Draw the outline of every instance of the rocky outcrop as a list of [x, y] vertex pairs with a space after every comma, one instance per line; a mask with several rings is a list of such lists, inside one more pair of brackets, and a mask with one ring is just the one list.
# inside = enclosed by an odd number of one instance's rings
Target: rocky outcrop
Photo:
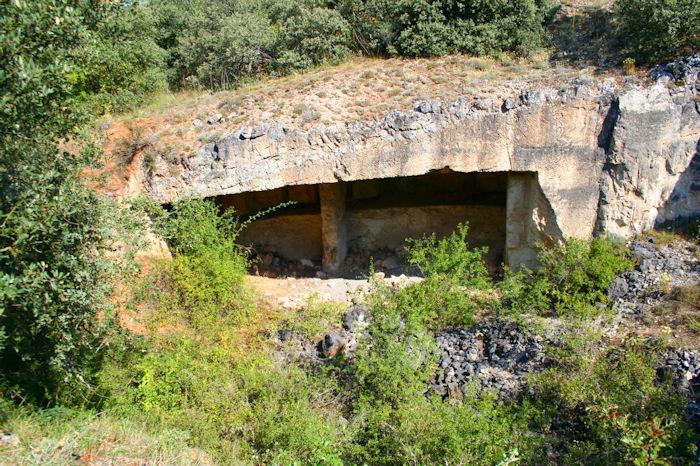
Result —
[[[619, 84], [613, 79], [578, 78], [561, 87], [541, 89], [499, 99], [468, 95], [450, 104], [427, 99], [417, 102], [410, 112], [393, 111], [383, 118], [328, 126], [318, 125], [305, 130], [287, 128], [275, 122], [259, 126], [242, 128], [216, 142], [204, 145], [197, 153], [176, 167], [158, 158], [145, 186], [153, 198], [166, 203], [189, 193], [205, 197], [273, 189], [286, 186], [421, 175], [447, 167], [456, 172], [507, 172], [516, 176], [532, 175], [536, 182], [535, 190], [514, 185], [512, 202], [527, 194], [532, 201], [515, 212], [519, 219], [509, 219], [509, 226], [526, 222], [530, 225], [510, 232], [533, 241], [564, 236], [589, 237], [595, 232], [627, 236], [658, 224], [679, 218], [696, 216], [700, 210], [698, 171], [700, 128], [696, 88], [697, 64], [690, 60], [682, 77], [666, 71], [656, 73], [657, 81], [653, 85]], [[514, 251], [527, 245], [515, 244]]]
[[566, 235], [588, 236], [592, 233], [596, 219], [599, 194], [598, 184], [606, 155], [598, 144], [598, 137], [615, 92], [614, 81], [573, 84], [565, 89], [546, 89], [520, 96], [517, 102], [503, 107], [503, 102], [465, 97], [451, 104], [418, 102], [412, 113], [393, 112], [381, 119], [328, 127], [316, 126], [307, 131], [287, 129], [274, 122], [254, 128], [243, 128], [217, 142], [203, 146], [194, 157], [185, 160], [176, 175], [166, 161], [158, 159], [147, 187], [152, 197], [162, 202], [170, 202], [189, 192], [205, 197], [277, 188], [282, 186], [420, 175], [447, 167], [458, 172], [532, 172], [538, 174], [539, 182], [557, 217], [556, 222]]
[[649, 88], [633, 89], [620, 95], [611, 109], [610, 120], [611, 127], [606, 163], [601, 179], [601, 198], [597, 228], [599, 232], [625, 236], [679, 219], [690, 219], [699, 215], [700, 209], [700, 121], [698, 117], [697, 76], [700, 69], [700, 56], [686, 60], [693, 66], [675, 68], [684, 72], [676, 74], [656, 70], [657, 83]]

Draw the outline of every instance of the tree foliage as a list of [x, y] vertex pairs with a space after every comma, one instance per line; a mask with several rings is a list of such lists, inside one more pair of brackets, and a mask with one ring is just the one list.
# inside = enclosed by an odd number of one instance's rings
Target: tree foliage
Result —
[[346, 15], [352, 23], [359, 48], [366, 52], [387, 55], [399, 55], [413, 57], [443, 55], [447, 53], [496, 54], [507, 52], [526, 54], [542, 44], [545, 38], [544, 23], [547, 11], [546, 2], [540, 0], [492, 1], [470, 0], [466, 1], [452, 0], [404, 0], [393, 2], [382, 0], [348, 0], [343, 7]]
[[676, 58], [681, 55], [696, 53], [700, 50], [700, 33], [698, 29], [700, 22], [700, 3], [694, 0], [617, 0], [615, 4], [616, 15], [620, 24], [623, 42], [630, 53], [643, 62], [651, 62]]
[[0, 3], [0, 154], [0, 325], [3, 337], [0, 343], [0, 385], [4, 392], [27, 400], [44, 403], [71, 397], [90, 389], [91, 368], [99, 361], [107, 319], [97, 320], [97, 315], [108, 310], [106, 296], [110, 288], [111, 267], [105, 255], [112, 237], [109, 219], [115, 217], [81, 179], [81, 169], [95, 151], [68, 151], [66, 147], [79, 145], [74, 139], [85, 115], [70, 109], [80, 95], [72, 80], [77, 68], [69, 59], [71, 46], [80, 41], [98, 5], [88, 1], [50, 0], [37, 2], [19, 1]]
[[88, 112], [100, 114], [126, 110], [139, 105], [150, 94], [166, 87], [164, 59], [167, 53], [155, 43], [155, 21], [152, 10], [141, 5], [119, 2], [99, 9], [99, 20], [91, 24], [84, 24], [85, 30], [79, 42], [70, 48], [70, 60], [80, 65], [68, 76], [70, 81], [80, 93], [80, 97], [86, 104]]

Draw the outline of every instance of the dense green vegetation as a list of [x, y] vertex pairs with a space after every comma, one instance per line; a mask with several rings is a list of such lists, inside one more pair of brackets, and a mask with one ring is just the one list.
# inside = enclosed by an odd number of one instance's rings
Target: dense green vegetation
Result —
[[[574, 241], [540, 252], [541, 269], [508, 274], [502, 283], [494, 284], [480, 259], [484, 251], [467, 247], [465, 225], [445, 240], [426, 238], [414, 241], [408, 258], [424, 272], [426, 280], [397, 291], [376, 283], [367, 300], [373, 319], [352, 360], [340, 356], [317, 368], [283, 362], [267, 335], [286, 324], [313, 340], [340, 310], [313, 306], [301, 317], [262, 320], [242, 282], [247, 260], [235, 242], [241, 225], [205, 201], [183, 201], [168, 212], [149, 208], [157, 230], [169, 241], [174, 260], [160, 264], [146, 283], [126, 289], [148, 313], [148, 333], [137, 337], [119, 328], [113, 310], [115, 284], [131, 281], [132, 263], [126, 255], [140, 221], [125, 208], [100, 198], [84, 179], [85, 168], [99, 162], [101, 153], [84, 128], [97, 116], [138, 106], [159, 90], [186, 88], [223, 89], [260, 75], [281, 74], [343, 60], [353, 54], [418, 57], [450, 53], [527, 54], [546, 43], [546, 27], [551, 10], [541, 1], [325, 1], [251, 0], [112, 2], [93, 0], [11, 0], [0, 5], [0, 427], [12, 433], [29, 432], [16, 447], [2, 447], [8, 463], [72, 460], [75, 451], [112, 455], [90, 432], [98, 431], [132, 446], [141, 461], [189, 463], [197, 457], [223, 462], [280, 463], [478, 463], [545, 462], [552, 447], [564, 462], [692, 462], [696, 438], [683, 416], [684, 398], [666, 381], [657, 379], [653, 366], [656, 349], [637, 341], [594, 344], [596, 336], [577, 337], [590, 319], [607, 313], [604, 291], [616, 274], [632, 266], [624, 246], [606, 240]], [[533, 391], [520, 400], [502, 402], [493, 394], [444, 398], [429, 392], [436, 358], [435, 332], [449, 325], [472, 326], [481, 311], [531, 324], [539, 316], [558, 316], [573, 327], [558, 351], [554, 366], [532, 381]], [[655, 60], [698, 49], [697, 2], [618, 1], [616, 9], [628, 52], [643, 60]], [[563, 418], [577, 427], [576, 437], [557, 430]]]
[[[118, 2], [91, 0], [74, 0], [64, 5], [73, 8], [69, 16], [79, 20], [71, 40], [52, 42], [50, 50], [61, 57], [61, 64], [79, 63], [63, 76], [74, 92], [73, 108], [80, 104], [90, 112], [103, 113], [116, 112], [141, 105], [153, 92], [191, 88], [221, 89], [233, 87], [260, 76], [279, 75], [323, 64], [340, 62], [353, 55], [421, 57], [438, 56], [453, 53], [501, 56], [505, 54], [526, 56], [551, 45], [549, 30], [557, 8], [544, 0], [492, 1], [415, 0], [395, 1], [373, 0], [303, 0], [215, 0], [207, 2], [192, 0], [163, 0]], [[614, 5], [614, 20], [598, 33], [614, 39], [619, 55], [630, 54], [640, 63], [673, 58], [681, 54], [697, 51], [700, 45], [696, 25], [700, 16], [700, 8], [695, 1], [619, 0]], [[31, 7], [11, 1], [4, 7], [8, 17], [39, 15], [62, 15], [52, 3], [39, 2], [46, 10], [30, 13]], [[7, 40], [18, 40], [8, 33]], [[45, 33], [55, 29], [54, 24]]]
[[507, 312], [522, 313], [532, 311], [542, 315], [563, 315], [581, 318], [592, 317], [601, 312], [599, 305], [607, 303], [607, 287], [618, 274], [631, 268], [634, 264], [627, 249], [618, 242], [599, 238], [589, 242], [572, 238], [564, 245], [556, 245], [551, 248], [540, 247], [539, 259], [540, 267], [535, 271], [524, 269], [516, 273], [508, 270], [500, 287]]
[[700, 21], [700, 4], [695, 0], [617, 0], [615, 4], [616, 13], [620, 24], [621, 38], [626, 49], [641, 62], [647, 63], [675, 58], [681, 55], [696, 53], [700, 50], [700, 33], [696, 26]]
[[[2, 93], [0, 104], [0, 299], [0, 382], [4, 395], [40, 404], [94, 396], [95, 387], [92, 375], [104, 352], [103, 340], [110, 322], [108, 298], [116, 263], [105, 256], [115, 239], [113, 233], [118, 211], [103, 201], [80, 181], [82, 167], [96, 156], [95, 148], [79, 138], [78, 127], [87, 120], [80, 112], [68, 110], [80, 100], [79, 90], [71, 82], [78, 69], [68, 57], [71, 47], [92, 20], [78, 2], [49, 1], [45, 2], [3, 2], [0, 6], [0, 86]], [[69, 143], [78, 150], [65, 150]]]
[[[160, 428], [173, 449], [183, 439], [213, 460], [273, 463], [368, 463], [372, 464], [468, 462], [496, 464], [502, 461], [547, 462], [546, 451], [556, 451], [556, 457], [568, 463], [589, 462], [594, 458], [609, 464], [635, 460], [641, 465], [653, 460], [692, 461], [696, 437], [684, 418], [685, 400], [668, 381], [657, 379], [653, 361], [658, 349], [638, 340], [602, 344], [586, 325], [589, 317], [605, 312], [605, 307], [591, 306], [616, 273], [630, 266], [623, 246], [604, 239], [588, 244], [573, 240], [553, 250], [543, 249], [539, 258], [546, 266], [536, 272], [510, 275], [504, 287], [523, 291], [499, 298], [481, 260], [482, 250], [471, 250], [466, 243], [467, 226], [440, 241], [430, 237], [412, 242], [408, 257], [423, 270], [427, 279], [397, 291], [376, 280], [366, 299], [373, 319], [352, 359], [338, 356], [317, 367], [283, 361], [268, 335], [283, 327], [312, 339], [331, 326], [339, 311], [323, 307], [291, 319], [266, 317], [245, 311], [251, 305], [241, 284], [245, 252], [234, 245], [240, 225], [209, 202], [192, 200], [178, 202], [170, 212], [151, 206], [150, 211], [159, 232], [169, 239], [174, 258], [158, 267], [141, 297], [152, 311], [147, 322], [153, 330], [143, 338], [129, 338], [124, 346], [110, 350], [108, 361], [95, 373], [102, 393], [100, 425], [108, 429], [116, 422], [131, 422], [145, 440]], [[523, 317], [554, 312], [571, 318], [571, 329], [554, 353], [554, 366], [531, 380], [532, 390], [520, 400], [498, 401], [495, 394], [438, 396], [430, 391], [437, 354], [434, 332], [451, 325], [469, 325], [476, 320], [475, 311], [488, 307]], [[27, 418], [27, 412], [6, 403], [2, 406], [6, 425], [45, 429], [49, 439], [62, 436], [60, 425]], [[558, 294], [542, 293], [546, 307], [531, 307], [527, 291], [541, 281], [557, 284]], [[57, 411], [58, 418], [75, 422], [97, 422], [89, 411]], [[562, 418], [577, 428], [575, 437], [559, 428]], [[153, 446], [140, 446], [146, 458]]]

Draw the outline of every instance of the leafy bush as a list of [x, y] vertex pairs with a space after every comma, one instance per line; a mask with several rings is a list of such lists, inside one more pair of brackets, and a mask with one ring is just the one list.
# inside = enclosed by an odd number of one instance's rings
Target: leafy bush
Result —
[[542, 44], [545, 34], [543, 26], [547, 10], [545, 2], [539, 0], [497, 1], [451, 1], [405, 0], [394, 2], [379, 0], [352, 0], [342, 6], [345, 17], [351, 22], [359, 48], [366, 53], [411, 56], [439, 56], [447, 53], [492, 54], [497, 55], [507, 51], [519, 54], [526, 54]]
[[403, 463], [429, 464], [438, 463], [496, 463], [520, 452], [528, 452], [537, 443], [525, 435], [524, 417], [513, 417], [512, 406], [499, 403], [490, 394], [478, 398], [472, 395], [445, 400], [428, 392], [433, 378], [438, 351], [432, 330], [438, 330], [447, 325], [470, 325], [473, 321], [473, 312], [478, 299], [469, 293], [469, 286], [482, 288], [488, 285], [486, 270], [480, 259], [484, 249], [470, 250], [465, 240], [468, 227], [460, 225], [458, 231], [438, 242], [433, 236], [416, 241], [409, 249], [409, 261], [419, 265], [426, 275], [425, 280], [397, 291], [375, 283], [370, 298], [372, 324], [360, 339], [355, 361], [351, 365], [351, 386], [358, 396], [353, 409], [354, 435], [348, 454], [351, 462], [384, 464]]
[[156, 223], [156, 230], [167, 239], [174, 254], [172, 262], [163, 263], [160, 272], [161, 283], [167, 291], [161, 297], [161, 313], [169, 318], [185, 318], [193, 327], [203, 330], [216, 327], [216, 323], [224, 320], [232, 323], [244, 316], [249, 306], [249, 301], [243, 286], [243, 278], [246, 272], [247, 262], [242, 252], [235, 242], [241, 227], [238, 223], [232, 208], [221, 213], [213, 202], [201, 199], [184, 199], [176, 202], [170, 213], [157, 206], [151, 206]]
[[335, 10], [318, 1], [293, 2], [286, 0], [276, 0], [268, 2], [229, 1], [219, 0], [193, 5], [190, 1], [149, 1], [149, 7], [153, 12], [157, 29], [155, 41], [168, 52], [167, 62], [169, 83], [177, 87], [193, 87], [202, 86], [212, 89], [229, 88], [248, 77], [270, 73], [286, 73], [324, 63], [335, 63], [348, 57], [351, 52], [349, 46], [350, 29], [346, 20]]
[[624, 46], [639, 60], [647, 63], [651, 62], [677, 58], [682, 55], [696, 53], [700, 48], [700, 33], [696, 25], [700, 23], [700, 4], [694, 0], [617, 0], [614, 7], [616, 16], [620, 25]]
[[558, 352], [559, 358], [555, 367], [536, 377], [537, 394], [536, 403], [547, 407], [551, 415], [558, 415], [575, 424], [580, 423], [579, 439], [573, 443], [571, 438], [563, 439], [564, 443], [556, 445], [558, 451], [570, 451], [565, 463], [587, 463], [594, 461], [609, 464], [628, 462], [635, 464], [651, 464], [657, 462], [687, 463], [694, 457], [696, 436], [683, 416], [688, 402], [666, 381], [659, 382], [652, 355], [658, 348], [649, 347], [638, 340], [629, 340], [620, 346], [592, 344], [589, 338], [572, 338], [566, 347]]
[[448, 280], [459, 286], [471, 289], [484, 289], [490, 285], [487, 269], [481, 257], [489, 251], [487, 247], [470, 249], [466, 239], [468, 231], [468, 224], [458, 224], [457, 231], [445, 238], [438, 241], [434, 235], [415, 240], [409, 240], [411, 245], [408, 249], [408, 262], [417, 265], [426, 277], [433, 277]]
[[621, 244], [607, 238], [597, 238], [590, 242], [578, 239], [569, 239], [564, 243], [549, 249], [541, 247], [538, 256], [540, 266], [535, 272], [525, 269], [517, 273], [507, 271], [503, 282], [500, 286], [506, 308], [519, 313], [530, 312], [545, 314], [565, 315], [582, 318], [592, 316], [602, 312], [598, 304], [607, 304], [606, 290], [616, 275], [631, 268], [634, 263], [630, 258], [629, 250]]
[[478, 291], [487, 289], [491, 284], [482, 256], [488, 251], [486, 247], [471, 249], [466, 240], [468, 229], [468, 224], [460, 224], [455, 232], [439, 241], [434, 235], [414, 240], [408, 240], [411, 244], [408, 249], [408, 262], [417, 265], [425, 277], [424, 281], [402, 289], [395, 293], [386, 301], [385, 306], [393, 307], [401, 311], [403, 319], [416, 320], [417, 325], [432, 329], [438, 329], [453, 325], [467, 326], [473, 324], [473, 314], [478, 306], [485, 305], [487, 301]]
[[195, 9], [188, 22], [188, 28], [182, 31], [178, 39], [178, 45], [175, 52], [177, 59], [171, 71], [171, 82], [178, 87], [201, 85], [209, 89], [230, 88], [242, 78], [267, 71], [272, 59], [273, 50], [276, 37], [268, 18], [253, 11], [233, 11], [227, 14], [220, 10], [216, 10], [217, 3], [206, 3], [204, 8]]
[[270, 14], [274, 23], [279, 25], [279, 37], [276, 47], [278, 51], [274, 67], [285, 72], [306, 68], [325, 63], [337, 63], [348, 58], [351, 54], [350, 45], [350, 27], [348, 23], [336, 10], [314, 6], [304, 7], [303, 3], [297, 2], [279, 2]]
[[69, 78], [77, 71], [67, 52], [85, 33], [84, 25], [94, 13], [89, 2], [48, 0], [41, 2], [3, 2], [0, 6], [0, 129], [0, 321], [0, 386], [5, 394], [30, 402], [45, 404], [60, 401], [83, 401], [94, 394], [93, 374], [104, 353], [110, 308], [107, 299], [117, 272], [108, 258], [117, 256], [113, 250], [115, 232], [125, 229], [118, 222], [120, 210], [103, 202], [85, 185], [82, 168], [100, 152], [80, 140], [74, 141], [75, 152], [64, 151], [58, 144], [66, 138], [76, 138], [79, 127], [89, 115], [65, 110], [78, 99], [79, 91]]
[[127, 110], [142, 104], [145, 97], [166, 88], [164, 67], [165, 51], [155, 43], [154, 19], [150, 9], [135, 3], [120, 2], [99, 10], [100, 18], [86, 30], [80, 42], [70, 49], [71, 60], [81, 65], [69, 74], [69, 79], [81, 93], [81, 99], [92, 113], [101, 114]]
[[[313, 463], [327, 462], [338, 465], [344, 433], [338, 418], [331, 411], [336, 390], [331, 377], [313, 376], [292, 365], [285, 366], [275, 361], [270, 353], [261, 349], [249, 348], [243, 353], [224, 336], [235, 332], [235, 328], [218, 322], [216, 331], [193, 331], [189, 328], [181, 328], [177, 334], [158, 337], [147, 344], [148, 352], [144, 355], [133, 354], [131, 358], [103, 373], [104, 384], [111, 389], [112, 395], [106, 404], [110, 411], [160, 424], [187, 432], [192, 442], [207, 451], [220, 462]], [[205, 335], [218, 335], [213, 340]]]
[[528, 439], [525, 422], [525, 412], [521, 410], [519, 417], [511, 405], [499, 404], [494, 397], [488, 395], [481, 398], [467, 396], [459, 400], [443, 400], [436, 397], [430, 398], [418, 396], [407, 399], [398, 406], [386, 404], [363, 405], [358, 414], [361, 421], [348, 455], [352, 463], [375, 464], [498, 464], [508, 459], [518, 459], [529, 456], [530, 452], [537, 449], [538, 441], [533, 435]]

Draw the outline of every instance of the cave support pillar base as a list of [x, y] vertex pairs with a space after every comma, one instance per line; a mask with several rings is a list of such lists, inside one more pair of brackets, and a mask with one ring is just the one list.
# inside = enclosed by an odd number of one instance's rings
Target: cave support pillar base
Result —
[[323, 254], [322, 259], [323, 270], [327, 272], [335, 272], [342, 266], [347, 254], [347, 224], [345, 211], [346, 207], [346, 199], [347, 187], [346, 183], [338, 182], [339, 183], [320, 184], [319, 189], [321, 209], [322, 239]]
[[535, 173], [519, 173], [509, 172], [507, 179], [505, 265], [516, 271], [525, 266], [531, 269], [537, 267], [537, 251], [534, 246], [536, 240], [531, 233], [531, 224], [536, 201], [537, 177]]

